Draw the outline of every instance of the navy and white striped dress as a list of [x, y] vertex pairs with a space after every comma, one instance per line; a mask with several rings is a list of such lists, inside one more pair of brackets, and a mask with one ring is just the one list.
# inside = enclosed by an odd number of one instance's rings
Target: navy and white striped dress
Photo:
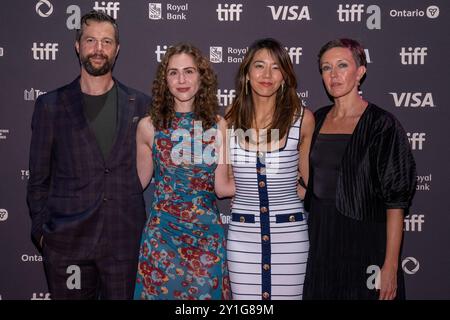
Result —
[[232, 165], [236, 186], [236, 192], [232, 205], [232, 220], [229, 226], [227, 241], [227, 256], [232, 295], [233, 299], [263, 300], [274, 299], [302, 299], [303, 286], [309, 247], [308, 232], [303, 205], [297, 194], [297, 187], [299, 156], [298, 147], [302, 116], [290, 127], [284, 147], [272, 152], [259, 152], [246, 150], [238, 142], [237, 137], [233, 136], [230, 142]]

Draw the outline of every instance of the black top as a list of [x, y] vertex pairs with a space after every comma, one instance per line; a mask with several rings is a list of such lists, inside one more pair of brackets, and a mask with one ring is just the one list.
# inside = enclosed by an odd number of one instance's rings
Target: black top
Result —
[[351, 136], [351, 134], [325, 134], [319, 133], [317, 137], [316, 142], [313, 149], [311, 149], [311, 157], [310, 165], [314, 167], [314, 191], [313, 189], [314, 194], [317, 198], [324, 199], [334, 200], [336, 195], [336, 185], [338, 177], [341, 160]]
[[117, 117], [118, 113], [117, 102], [117, 87], [115, 83], [109, 91], [102, 95], [94, 96], [86, 94], [83, 94], [83, 106], [86, 117], [95, 135], [104, 159], [107, 159], [113, 144], [117, 125]]
[[[373, 221], [386, 221], [386, 209], [395, 208], [405, 209], [405, 214], [409, 207], [415, 191], [416, 181], [416, 166], [406, 134], [398, 120], [391, 114], [373, 104], [369, 103], [354, 130], [342, 159], [337, 180], [336, 193], [336, 208], [342, 214], [353, 219]], [[318, 134], [327, 114], [333, 106], [326, 106], [315, 112], [316, 126], [313, 136], [311, 148], [313, 148]], [[310, 165], [310, 181], [305, 199], [305, 207], [309, 211], [312, 192], [314, 188], [314, 168]]]

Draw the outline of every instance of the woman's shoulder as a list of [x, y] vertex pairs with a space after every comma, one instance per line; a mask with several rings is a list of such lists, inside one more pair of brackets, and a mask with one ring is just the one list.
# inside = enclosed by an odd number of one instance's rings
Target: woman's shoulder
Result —
[[369, 102], [368, 109], [368, 113], [372, 116], [368, 117], [373, 121], [379, 124], [383, 125], [383, 127], [390, 127], [400, 125], [400, 124], [397, 118], [390, 112], [384, 109], [373, 103]]

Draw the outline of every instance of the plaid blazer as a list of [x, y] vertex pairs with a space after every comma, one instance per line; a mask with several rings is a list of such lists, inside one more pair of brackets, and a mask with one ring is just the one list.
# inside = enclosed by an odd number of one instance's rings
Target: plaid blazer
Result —
[[137, 173], [136, 164], [136, 130], [139, 119], [144, 116], [150, 104], [149, 97], [116, 81], [118, 90], [118, 121], [114, 143], [108, 158], [104, 159], [95, 136], [84, 114], [82, 103], [83, 99], [78, 76], [72, 83], [41, 96], [36, 101], [32, 121], [32, 134], [29, 163], [30, 176], [27, 191], [27, 200], [32, 220], [32, 239], [37, 244], [42, 235], [46, 246], [66, 255], [79, 258], [88, 256], [102, 235], [107, 237], [109, 247], [114, 249], [114, 256], [119, 259], [137, 258], [141, 233], [146, 219], [143, 192]]

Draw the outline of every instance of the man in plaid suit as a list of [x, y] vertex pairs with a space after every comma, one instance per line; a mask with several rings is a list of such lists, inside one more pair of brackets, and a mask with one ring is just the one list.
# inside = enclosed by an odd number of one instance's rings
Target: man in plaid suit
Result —
[[141, 232], [146, 219], [143, 192], [136, 170], [136, 145], [135, 138], [137, 123], [145, 114], [150, 104], [149, 97], [120, 83], [112, 77], [112, 69], [119, 51], [119, 36], [115, 20], [104, 13], [92, 11], [82, 17], [75, 45], [81, 63], [81, 75], [71, 83], [39, 97], [36, 102], [32, 122], [32, 135], [29, 166], [30, 174], [27, 197], [32, 221], [32, 239], [42, 252], [49, 290], [53, 299], [131, 299], [133, 294]]

